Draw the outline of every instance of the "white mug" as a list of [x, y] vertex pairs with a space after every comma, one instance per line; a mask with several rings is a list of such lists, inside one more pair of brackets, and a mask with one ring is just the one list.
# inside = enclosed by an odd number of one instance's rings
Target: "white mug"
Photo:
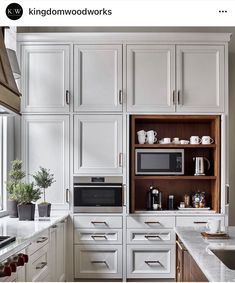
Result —
[[141, 130], [137, 132], [137, 135], [146, 135], [146, 131], [142, 130]]
[[201, 138], [200, 140], [199, 136], [191, 136], [190, 139], [190, 144], [200, 144], [201, 142]]
[[154, 138], [157, 134], [157, 132], [152, 130], [148, 131], [147, 132], [147, 136], [154, 136]]
[[211, 144], [215, 141], [209, 136], [202, 136], [201, 140], [202, 142], [202, 144]]
[[151, 135], [147, 135], [147, 143], [150, 144], [155, 144], [153, 143], [157, 141], [157, 138], [155, 136]]
[[146, 138], [147, 139], [145, 135], [138, 135], [138, 140], [139, 144], [144, 144], [146, 142]]
[[208, 232], [211, 233], [217, 233], [221, 231], [221, 220], [219, 219], [213, 219], [212, 221], [212, 219], [208, 221], [207, 225], [206, 225], [209, 230]]
[[187, 140], [180, 140], [180, 144], [189, 144], [189, 141]]
[[174, 144], [179, 144], [180, 142], [179, 138], [178, 137], [174, 137], [172, 141]]
[[161, 142], [164, 144], [168, 144], [171, 143], [171, 138], [166, 137], [162, 139], [161, 138]]

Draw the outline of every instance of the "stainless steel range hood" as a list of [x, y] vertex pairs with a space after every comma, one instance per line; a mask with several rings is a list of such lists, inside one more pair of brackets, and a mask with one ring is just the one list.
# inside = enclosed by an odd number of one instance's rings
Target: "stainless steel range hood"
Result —
[[10, 114], [15, 113], [20, 114], [20, 98], [21, 94], [20, 94], [15, 81], [10, 64], [7, 53], [6, 48], [4, 43], [3, 28], [1, 28], [0, 31], [0, 115], [3, 114]]

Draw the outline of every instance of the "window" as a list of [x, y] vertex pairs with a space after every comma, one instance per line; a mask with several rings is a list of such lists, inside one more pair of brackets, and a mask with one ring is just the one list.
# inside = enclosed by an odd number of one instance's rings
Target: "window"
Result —
[[6, 210], [6, 169], [7, 162], [6, 155], [7, 155], [6, 142], [6, 138], [7, 130], [6, 132], [7, 121], [7, 117], [1, 116], [0, 117], [0, 212], [4, 210]]

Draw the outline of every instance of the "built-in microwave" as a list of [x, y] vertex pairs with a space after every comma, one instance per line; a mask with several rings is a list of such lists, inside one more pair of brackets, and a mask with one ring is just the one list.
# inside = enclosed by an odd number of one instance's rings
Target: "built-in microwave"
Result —
[[114, 213], [112, 212], [120, 213], [122, 212], [123, 204], [123, 187], [121, 177], [87, 177], [77, 177], [79, 181], [74, 183], [74, 199], [73, 201], [74, 205], [74, 209], [73, 209], [75, 213], [82, 212], [94, 213], [92, 212], [100, 213]]
[[136, 175], [184, 175], [184, 149], [154, 149], [136, 149], [135, 154], [135, 165], [136, 169], [135, 171]]

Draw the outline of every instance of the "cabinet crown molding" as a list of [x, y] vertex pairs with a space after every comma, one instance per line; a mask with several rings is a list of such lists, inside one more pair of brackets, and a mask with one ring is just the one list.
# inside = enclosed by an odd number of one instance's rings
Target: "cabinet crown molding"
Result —
[[232, 34], [230, 33], [200, 33], [196, 32], [184, 33], [156, 33], [152, 32], [136, 33], [131, 33], [127, 32], [117, 33], [113, 32], [113, 33], [107, 32], [109, 33], [94, 32], [96, 33], [17, 33], [17, 41], [19, 42], [23, 41], [24, 43], [29, 42], [38, 42], [43, 41], [52, 42], [63, 41], [63, 42], [67, 41], [75, 43], [80, 43], [84, 42], [89, 43], [93, 42], [96, 43], [98, 42], [103, 43], [111, 42], [124, 43], [144, 43], [148, 42], [155, 43], [170, 43], [174, 44], [181, 43], [209, 43], [220, 44], [224, 43], [229, 42]]

